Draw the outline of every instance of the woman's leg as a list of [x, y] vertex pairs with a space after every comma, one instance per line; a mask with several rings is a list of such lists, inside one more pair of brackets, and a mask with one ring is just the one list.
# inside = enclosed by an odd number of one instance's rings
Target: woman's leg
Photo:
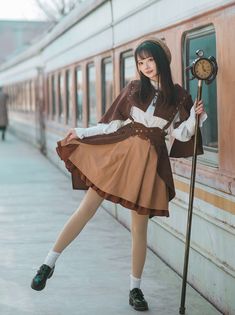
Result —
[[147, 215], [140, 215], [135, 211], [131, 211], [132, 215], [131, 231], [132, 237], [132, 276], [140, 279], [142, 274], [145, 262], [146, 257], [147, 243], [147, 231], [149, 216]]
[[130, 277], [130, 283], [129, 304], [136, 310], [148, 310], [148, 304], [144, 297], [142, 290], [140, 288], [141, 277], [145, 263], [147, 246], [147, 230], [149, 215], [139, 215], [136, 211], [132, 211], [132, 222], [131, 226], [132, 240], [132, 271]]
[[54, 270], [54, 266], [56, 261], [60, 254], [78, 235], [86, 224], [93, 216], [103, 200], [93, 189], [89, 188], [79, 207], [73, 214], [65, 225], [58, 237], [56, 241], [52, 250], [50, 251], [45, 259], [44, 263], [37, 272], [31, 283], [31, 288], [38, 291], [44, 289], [46, 282], [52, 275]]
[[73, 214], [69, 219], [60, 233], [53, 247], [53, 252], [61, 253], [78, 235], [82, 230], [86, 224], [93, 216], [104, 199], [98, 195], [96, 191], [91, 188], [89, 188], [82, 201], [79, 207]]

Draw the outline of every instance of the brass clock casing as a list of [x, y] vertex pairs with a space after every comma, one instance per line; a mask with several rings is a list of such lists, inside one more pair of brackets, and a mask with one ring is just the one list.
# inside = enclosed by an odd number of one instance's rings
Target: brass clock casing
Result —
[[192, 74], [197, 78], [200, 80], [206, 80], [210, 78], [212, 76], [213, 72], [214, 71], [212, 62], [209, 59], [205, 58], [198, 58], [198, 59], [194, 61], [192, 69]]

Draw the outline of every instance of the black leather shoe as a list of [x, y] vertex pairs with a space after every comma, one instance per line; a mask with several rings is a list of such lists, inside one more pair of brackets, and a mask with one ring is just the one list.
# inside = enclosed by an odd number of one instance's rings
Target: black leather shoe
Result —
[[129, 294], [129, 303], [135, 310], [142, 311], [148, 310], [148, 304], [146, 300], [144, 299], [144, 295], [140, 288], [135, 288], [131, 290]]
[[52, 268], [47, 265], [43, 264], [37, 272], [37, 273], [33, 279], [31, 284], [31, 288], [38, 291], [43, 290], [46, 285], [46, 283], [47, 279], [51, 278], [53, 274], [54, 270], [55, 267]]

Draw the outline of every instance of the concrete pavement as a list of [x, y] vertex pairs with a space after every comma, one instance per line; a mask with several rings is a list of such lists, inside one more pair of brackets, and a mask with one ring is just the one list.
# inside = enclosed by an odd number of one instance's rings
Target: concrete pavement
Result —
[[[37, 269], [42, 263], [46, 254], [51, 247], [58, 233], [70, 215], [79, 205], [84, 193], [72, 190], [70, 179], [61, 172], [34, 148], [11, 135], [7, 134], [6, 142], [0, 142], [0, 315], [122, 315], [137, 314], [128, 304], [131, 238], [130, 232], [117, 221], [101, 207], [79, 236], [65, 251], [58, 261], [53, 277], [48, 281], [46, 289], [40, 292], [36, 292], [30, 288], [30, 282]], [[153, 253], [148, 249], [145, 269], [143, 275], [142, 288], [151, 309], [145, 314], [153, 315], [177, 315], [179, 306], [181, 285], [181, 279]], [[194, 290], [188, 286], [186, 305], [186, 314], [195, 315], [216, 315], [220, 313]]]

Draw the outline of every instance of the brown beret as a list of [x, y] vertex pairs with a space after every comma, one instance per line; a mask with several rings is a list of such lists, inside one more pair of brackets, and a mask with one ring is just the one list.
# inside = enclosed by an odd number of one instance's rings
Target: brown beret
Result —
[[142, 41], [138, 43], [138, 47], [139, 46], [144, 43], [147, 42], [152, 42], [156, 44], [161, 47], [164, 51], [166, 55], [169, 62], [170, 64], [171, 62], [171, 54], [170, 50], [164, 41], [158, 38], [156, 38], [150, 37], [152, 38], [148, 38], [142, 39]]

